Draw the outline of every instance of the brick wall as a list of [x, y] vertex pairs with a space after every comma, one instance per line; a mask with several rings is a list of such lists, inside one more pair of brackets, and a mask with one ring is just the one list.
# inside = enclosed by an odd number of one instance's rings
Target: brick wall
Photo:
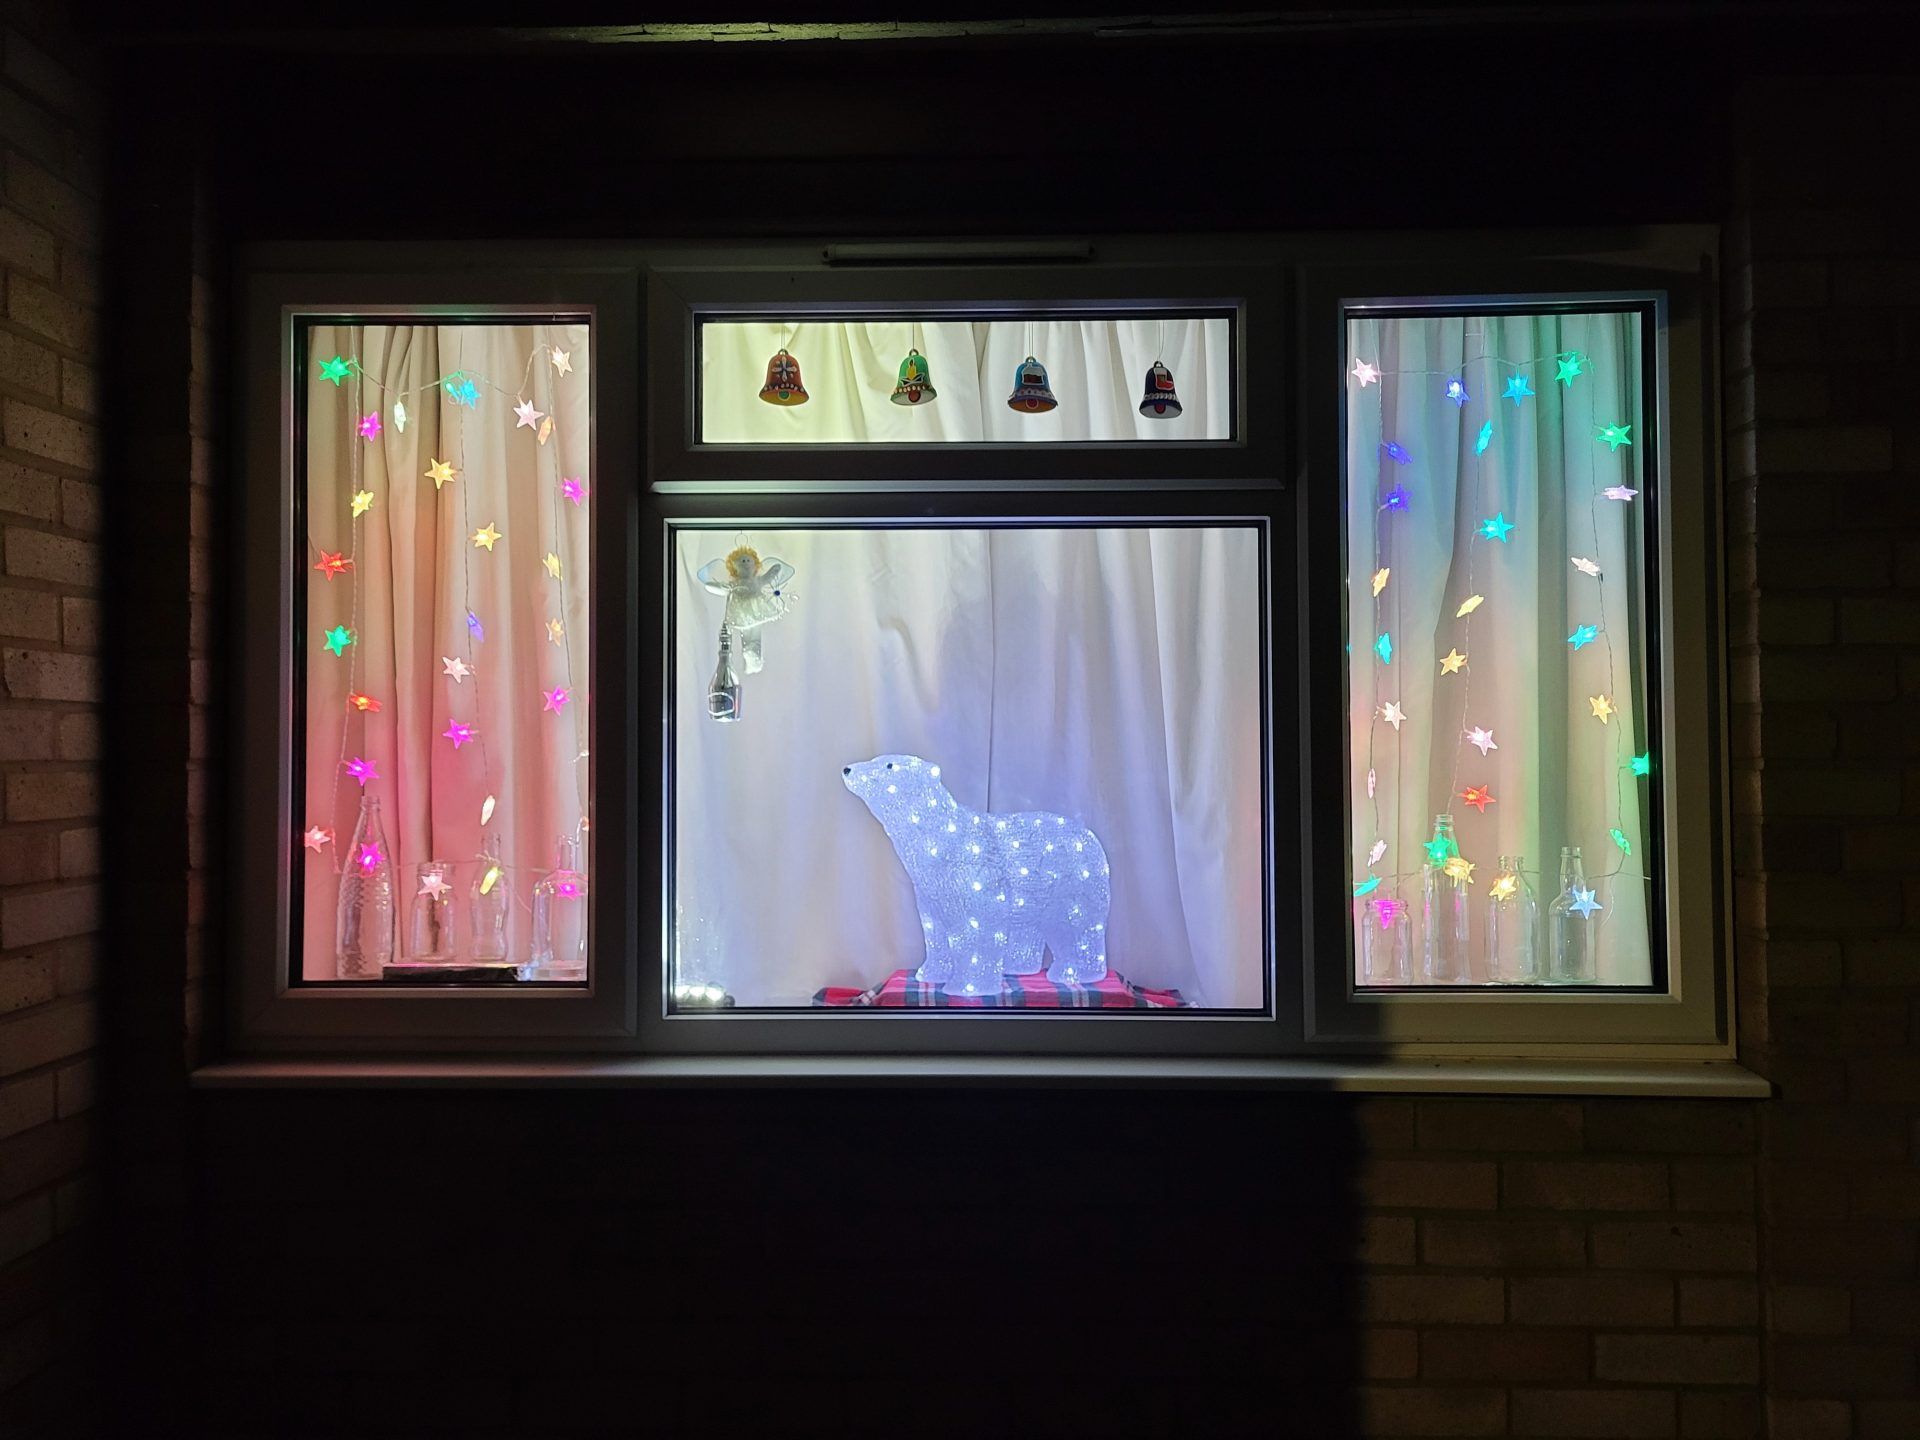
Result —
[[1920, 722], [1920, 430], [1909, 382], [1920, 353], [1920, 255], [1910, 197], [1889, 182], [1920, 137], [1912, 91], [1896, 85], [1777, 82], [1753, 87], [1742, 110], [1739, 206], [1729, 233], [1728, 384], [1736, 637], [1737, 835], [1745, 1053], [1780, 1089], [1763, 1114], [1763, 1258], [1769, 1410], [1773, 1440], [1893, 1440], [1920, 1435], [1920, 1270], [1920, 1024]]
[[5, 290], [0, 320], [0, 797], [0, 1429], [65, 1406], [75, 1392], [87, 1331], [88, 1218], [96, 1186], [93, 1159], [100, 865], [99, 702], [101, 480], [97, 440], [100, 273], [100, 106], [87, 56], [43, 22], [35, 7], [8, 4], [0, 17], [0, 254]]

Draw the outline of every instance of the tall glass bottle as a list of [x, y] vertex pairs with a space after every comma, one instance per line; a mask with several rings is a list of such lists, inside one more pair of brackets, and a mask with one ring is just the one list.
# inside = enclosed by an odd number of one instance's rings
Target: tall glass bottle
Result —
[[578, 843], [572, 836], [557, 839], [555, 868], [535, 885], [532, 897], [532, 938], [529, 964], [523, 968], [523, 979], [580, 983], [586, 979], [587, 960], [586, 949], [587, 931], [586, 880], [578, 865]]
[[719, 632], [719, 649], [716, 669], [710, 682], [708, 700], [709, 714], [712, 719], [725, 723], [738, 722], [742, 717], [742, 695], [741, 682], [732, 662], [732, 633], [730, 627], [723, 623]]
[[379, 798], [362, 794], [357, 820], [344, 858], [337, 905], [336, 972], [341, 979], [380, 979], [384, 967], [393, 957], [395, 929], [394, 864], [381, 821]]
[[1581, 851], [1578, 847], [1562, 847], [1558, 893], [1549, 906], [1547, 980], [1563, 984], [1593, 984], [1596, 979], [1596, 951], [1592, 918], [1594, 911], [1592, 892], [1585, 882]]
[[1534, 984], [1540, 979], [1538, 961], [1538, 933], [1539, 916], [1537, 898], [1523, 871], [1523, 856], [1500, 856], [1498, 873], [1490, 887], [1487, 905], [1485, 937], [1488, 979], [1496, 984]]
[[482, 851], [476, 858], [476, 870], [470, 889], [469, 906], [471, 958], [480, 961], [497, 961], [507, 957], [506, 925], [510, 903], [510, 885], [501, 856], [502, 847], [497, 831], [484, 838]]
[[1469, 892], [1465, 878], [1445, 873], [1446, 860], [1457, 858], [1460, 852], [1453, 835], [1451, 815], [1443, 812], [1435, 816], [1434, 839], [1427, 845], [1427, 858], [1422, 870], [1423, 980], [1431, 984], [1459, 984], [1469, 980], [1469, 941], [1470, 931]]
[[1360, 903], [1356, 921], [1361, 957], [1361, 984], [1373, 986], [1404, 986], [1412, 983], [1412, 963], [1411, 922], [1407, 903], [1397, 899], [1376, 897]]

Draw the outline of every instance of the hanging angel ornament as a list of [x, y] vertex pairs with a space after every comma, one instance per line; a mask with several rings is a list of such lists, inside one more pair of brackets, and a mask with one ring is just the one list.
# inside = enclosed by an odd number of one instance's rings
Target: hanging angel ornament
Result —
[[718, 721], [736, 721], [741, 718], [741, 675], [758, 673], [764, 666], [762, 627], [788, 614], [794, 600], [789, 588], [795, 569], [775, 556], [763, 558], [740, 535], [733, 550], [724, 557], [709, 562], [698, 571], [698, 579], [712, 593], [726, 598], [719, 638], [719, 658], [709, 693], [709, 715]]

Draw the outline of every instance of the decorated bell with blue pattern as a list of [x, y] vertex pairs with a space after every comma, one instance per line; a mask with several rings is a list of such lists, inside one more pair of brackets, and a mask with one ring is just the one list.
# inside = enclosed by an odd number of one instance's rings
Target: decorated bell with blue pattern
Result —
[[1176, 392], [1174, 380], [1170, 371], [1164, 364], [1156, 359], [1146, 377], [1143, 396], [1138, 408], [1140, 414], [1149, 418], [1175, 418], [1183, 412]]
[[1056, 408], [1057, 402], [1050, 387], [1046, 369], [1035, 357], [1029, 356], [1017, 367], [1015, 385], [1008, 401], [1009, 408], [1022, 413], [1044, 413]]
[[915, 348], [911, 350], [899, 366], [897, 383], [890, 398], [894, 404], [910, 406], [932, 401], [937, 397], [937, 392], [930, 382], [930, 375], [926, 360]]
[[768, 361], [765, 383], [759, 393], [759, 398], [771, 404], [789, 406], [805, 404], [809, 397], [803, 385], [797, 361], [783, 347]]

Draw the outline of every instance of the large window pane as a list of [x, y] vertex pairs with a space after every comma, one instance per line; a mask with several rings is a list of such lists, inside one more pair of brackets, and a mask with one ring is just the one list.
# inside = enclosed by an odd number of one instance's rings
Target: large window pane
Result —
[[589, 724], [591, 357], [586, 324], [558, 323], [311, 324], [301, 332], [305, 530], [298, 653], [303, 666], [305, 768], [298, 804], [299, 979], [582, 983], [586, 974]]
[[1223, 440], [1231, 437], [1231, 322], [1225, 317], [1171, 316], [1142, 318], [1055, 318], [705, 321], [700, 327], [700, 437], [706, 443], [807, 444]]
[[1133, 525], [1098, 526], [681, 528], [673, 535], [673, 706], [674, 992], [680, 1006], [831, 1007], [1260, 1008], [1266, 1003], [1263, 538], [1255, 524]]
[[1644, 987], [1653, 981], [1651, 937], [1660, 849], [1652, 781], [1661, 759], [1649, 682], [1649, 481], [1641, 311], [1351, 313], [1346, 331], [1346, 476], [1348, 503], [1351, 867], [1358, 985], [1583, 984]]

